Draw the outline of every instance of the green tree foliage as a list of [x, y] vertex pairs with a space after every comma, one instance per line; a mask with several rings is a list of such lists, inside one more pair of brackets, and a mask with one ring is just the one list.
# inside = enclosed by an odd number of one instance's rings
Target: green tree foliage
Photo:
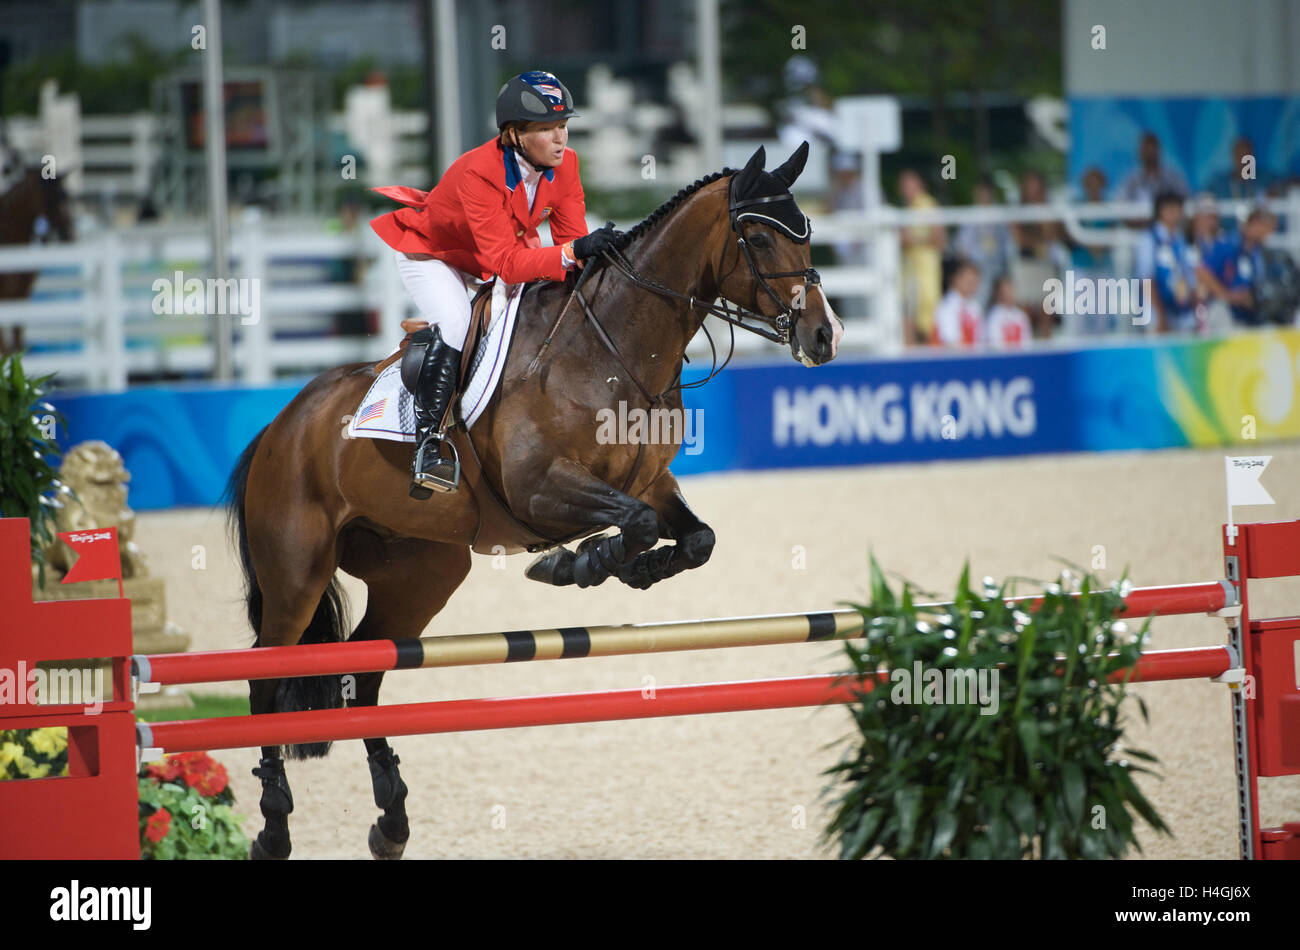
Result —
[[[891, 95], [928, 102], [928, 128], [907, 127], [904, 154], [894, 158], [920, 166], [945, 200], [967, 197], [975, 176], [966, 170], [986, 168], [1004, 142], [989, 142], [986, 154], [979, 152], [970, 129], [970, 115], [953, 104], [955, 94], [1014, 96], [1060, 95], [1062, 90], [1061, 5], [1043, 0], [964, 0], [960, 4], [936, 0], [808, 0], [793, 5], [786, 0], [723, 0], [724, 71], [733, 98], [755, 100], [773, 109], [786, 95], [781, 71], [789, 57], [802, 53], [818, 64], [823, 89], [832, 99], [848, 95]], [[934, 182], [939, 155], [954, 154], [961, 172], [955, 194], [949, 182]], [[1019, 168], [1024, 155], [997, 155], [996, 164]], [[1030, 164], [1052, 172], [1052, 156], [1038, 156]], [[795, 26], [803, 27], [803, 50], [793, 46]], [[898, 161], [886, 161], [885, 180], [890, 184]]]
[[79, 96], [82, 114], [122, 113], [149, 110], [153, 82], [190, 62], [188, 45], [166, 52], [155, 49], [141, 37], [133, 35], [126, 38], [121, 56], [106, 63], [82, 63], [71, 46], [56, 54], [40, 56], [14, 63], [3, 73], [3, 102], [7, 113], [34, 115], [38, 112], [40, 87], [46, 79], [56, 79], [60, 93], [74, 92]]
[[[957, 4], [944, 0], [859, 0], [849, 4], [834, 0], [806, 0], [793, 6], [786, 0], [723, 0], [724, 64], [738, 91], [774, 101], [782, 96], [781, 68], [789, 57], [802, 51], [819, 65], [824, 87], [831, 96], [862, 94], [928, 95], [940, 106], [944, 96], [955, 91], [996, 91], [1022, 95], [1061, 94], [1060, 5], [1040, 0], [972, 0]], [[792, 28], [798, 25], [806, 29], [806, 50], [792, 48]]]

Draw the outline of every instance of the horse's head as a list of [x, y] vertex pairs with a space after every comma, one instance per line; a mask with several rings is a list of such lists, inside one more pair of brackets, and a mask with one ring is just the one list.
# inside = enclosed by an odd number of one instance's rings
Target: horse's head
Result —
[[780, 324], [789, 320], [789, 342], [793, 357], [809, 366], [824, 364], [834, 358], [843, 329], [820, 286], [820, 278], [810, 264], [810, 223], [789, 190], [803, 168], [810, 148], [805, 141], [781, 166], [770, 172], [764, 170], [765, 152], [760, 146], [743, 169], [732, 176], [729, 188], [729, 224], [737, 239], [738, 248], [733, 265], [725, 269], [718, 279], [718, 294]]
[[60, 241], [69, 242], [74, 240], [73, 222], [68, 195], [59, 177], [45, 177], [38, 168], [29, 169], [27, 179], [29, 187], [37, 189], [38, 216], [44, 218], [48, 230], [57, 236]]

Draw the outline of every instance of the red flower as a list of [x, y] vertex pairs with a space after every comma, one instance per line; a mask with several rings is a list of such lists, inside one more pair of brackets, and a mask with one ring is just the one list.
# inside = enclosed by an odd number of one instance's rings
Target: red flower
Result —
[[177, 760], [184, 768], [187, 773], [196, 774], [204, 774], [212, 770], [216, 762], [205, 752], [196, 752], [180, 753], [175, 756]]
[[205, 775], [188, 775], [186, 779], [190, 786], [203, 796], [208, 797], [219, 795], [228, 785], [228, 777], [223, 767]]
[[147, 839], [155, 843], [160, 842], [169, 833], [172, 816], [170, 812], [161, 807], [147, 820], [145, 834]]
[[162, 763], [153, 763], [147, 766], [146, 775], [153, 780], [161, 782], [171, 782], [181, 775], [181, 769], [180, 764], [176, 762], [174, 756], [167, 756]]

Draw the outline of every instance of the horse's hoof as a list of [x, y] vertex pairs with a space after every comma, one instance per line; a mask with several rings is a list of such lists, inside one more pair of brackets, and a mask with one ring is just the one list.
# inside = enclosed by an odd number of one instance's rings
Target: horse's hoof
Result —
[[525, 570], [525, 576], [529, 579], [557, 586], [567, 586], [575, 583], [573, 568], [576, 557], [574, 553], [561, 546], [538, 555]]
[[283, 855], [270, 853], [262, 844], [262, 835], [260, 832], [250, 845], [249, 854], [249, 860], [286, 860], [289, 856], [289, 852], [287, 848]]
[[377, 824], [373, 824], [370, 830], [368, 838], [369, 849], [373, 857], [378, 860], [396, 860], [402, 857], [406, 842], [395, 842], [388, 838], [382, 831]]

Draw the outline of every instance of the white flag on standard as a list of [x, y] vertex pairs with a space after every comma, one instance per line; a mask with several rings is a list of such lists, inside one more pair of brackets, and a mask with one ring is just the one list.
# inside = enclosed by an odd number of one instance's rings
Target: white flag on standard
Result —
[[1228, 501], [1229, 506], [1254, 505], [1270, 505], [1276, 502], [1259, 481], [1260, 477], [1273, 456], [1252, 456], [1250, 457], [1225, 457]]

